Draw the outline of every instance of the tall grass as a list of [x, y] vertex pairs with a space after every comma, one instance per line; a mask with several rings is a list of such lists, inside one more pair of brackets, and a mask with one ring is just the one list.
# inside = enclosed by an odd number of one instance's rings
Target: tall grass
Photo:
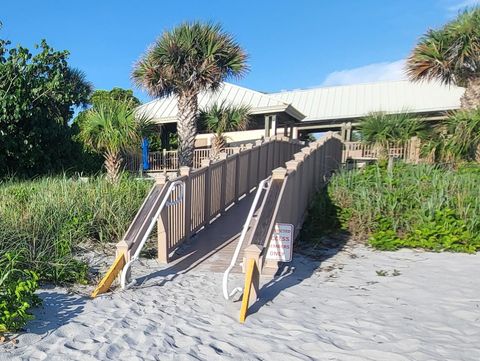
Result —
[[343, 227], [357, 237], [362, 238], [370, 237], [370, 244], [383, 249], [394, 249], [402, 247], [420, 247], [435, 250], [445, 250], [474, 252], [480, 248], [480, 167], [476, 165], [453, 170], [431, 165], [409, 165], [400, 163], [395, 166], [390, 175], [384, 167], [374, 165], [362, 170], [344, 171], [334, 176], [329, 186], [328, 194]]
[[75, 257], [80, 247], [102, 245], [118, 241], [125, 231], [151, 186], [150, 182], [138, 181], [124, 176], [118, 184], [112, 184], [101, 178], [94, 178], [86, 182], [71, 180], [65, 177], [57, 177], [25, 181], [8, 180], [0, 183], [0, 256], [6, 252], [23, 253], [24, 266], [37, 272], [43, 280], [58, 282], [72, 282], [85, 280], [87, 270], [86, 265], [78, 261]]

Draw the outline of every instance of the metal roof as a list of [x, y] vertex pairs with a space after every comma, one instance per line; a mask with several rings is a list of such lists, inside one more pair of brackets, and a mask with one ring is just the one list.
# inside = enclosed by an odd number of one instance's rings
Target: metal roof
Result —
[[425, 82], [415, 83], [408, 81], [393, 81], [340, 86], [288, 91], [268, 94], [274, 98], [292, 105], [307, 116], [302, 120], [305, 121], [355, 118], [364, 116], [371, 112], [382, 111], [389, 113], [396, 113], [404, 111], [415, 113], [424, 113], [451, 110], [460, 108], [460, 99], [465, 89], [454, 86], [445, 86], [435, 82]]
[[[198, 99], [199, 107], [204, 108], [209, 106], [216, 102], [226, 101], [230, 105], [246, 105], [250, 106], [252, 114], [267, 114], [272, 113], [285, 112], [295, 119], [300, 120], [306, 116], [300, 112], [293, 106], [269, 95], [228, 83], [223, 83], [219, 90], [215, 92], [208, 91], [200, 93]], [[139, 107], [137, 111], [151, 117], [153, 121], [160, 123], [176, 122], [178, 109], [177, 106], [177, 101], [175, 96], [172, 96], [164, 98], [156, 99]]]

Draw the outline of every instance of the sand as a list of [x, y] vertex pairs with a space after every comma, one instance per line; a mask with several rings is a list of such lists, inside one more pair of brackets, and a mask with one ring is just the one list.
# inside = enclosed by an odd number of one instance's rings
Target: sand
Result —
[[[178, 276], [166, 275], [161, 266], [151, 260], [135, 267], [135, 277], [151, 275], [135, 288], [91, 300], [81, 294], [69, 293], [63, 288], [41, 289], [39, 294], [44, 301], [43, 306], [35, 311], [36, 319], [28, 324], [28, 331], [20, 335], [16, 346], [9, 344], [0, 347], [0, 360], [288, 360], [374, 360], [389, 361], [412, 360], [480, 360], [480, 255], [440, 254], [406, 250], [395, 252], [375, 252], [362, 246], [355, 246], [338, 253], [322, 262], [297, 254], [280, 279], [264, 284], [261, 301], [257, 303], [243, 325], [238, 322], [240, 302], [226, 302], [221, 295], [221, 274], [206, 273], [199, 268]], [[231, 276], [231, 286], [242, 285], [243, 279], [239, 274]]]

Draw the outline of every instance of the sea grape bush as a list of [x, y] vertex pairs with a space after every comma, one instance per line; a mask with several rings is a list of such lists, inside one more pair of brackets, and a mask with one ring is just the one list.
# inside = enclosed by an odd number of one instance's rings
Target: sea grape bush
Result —
[[34, 318], [29, 312], [29, 308], [39, 305], [41, 300], [34, 294], [38, 287], [38, 276], [34, 271], [22, 269], [22, 256], [20, 252], [16, 254], [7, 252], [0, 259], [0, 333], [19, 330], [30, 320]]

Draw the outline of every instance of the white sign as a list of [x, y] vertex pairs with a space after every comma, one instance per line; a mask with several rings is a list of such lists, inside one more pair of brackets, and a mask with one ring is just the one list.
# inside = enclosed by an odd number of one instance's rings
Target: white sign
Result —
[[270, 243], [267, 254], [266, 259], [279, 261], [286, 262], [290, 262], [292, 259], [293, 237], [294, 232], [294, 228], [292, 224], [276, 223], [274, 231]]

